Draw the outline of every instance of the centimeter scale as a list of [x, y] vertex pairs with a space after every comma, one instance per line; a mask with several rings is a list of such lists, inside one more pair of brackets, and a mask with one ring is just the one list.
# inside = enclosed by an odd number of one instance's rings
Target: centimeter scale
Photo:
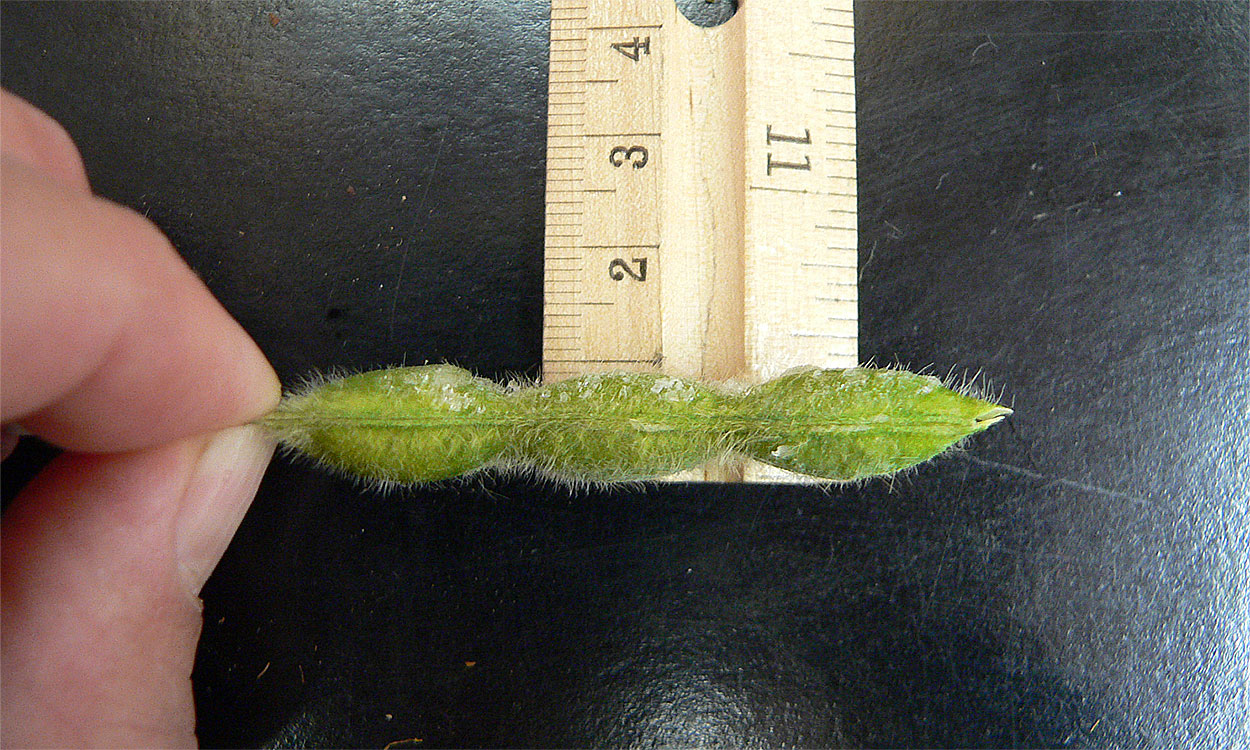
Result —
[[[603, 370], [655, 371], [710, 381], [757, 382], [796, 366], [851, 367], [857, 363], [857, 225], [852, 0], [769, 0], [744, 3], [728, 22], [709, 28], [694, 25], [671, 0], [552, 0], [547, 161], [543, 377], [547, 381]], [[792, 475], [754, 463], [749, 466], [714, 466], [681, 475], [680, 479], [787, 481]]]

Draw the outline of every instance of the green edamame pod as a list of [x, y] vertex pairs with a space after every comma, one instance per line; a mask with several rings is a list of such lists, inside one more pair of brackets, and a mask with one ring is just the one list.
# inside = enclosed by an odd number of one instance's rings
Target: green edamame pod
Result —
[[589, 375], [519, 392], [516, 404], [530, 417], [517, 431], [516, 457], [520, 463], [531, 463], [544, 473], [574, 481], [610, 482], [653, 478], [696, 467], [727, 451], [721, 423], [729, 405], [726, 396], [699, 383], [656, 374], [622, 373]]
[[449, 364], [381, 370], [323, 382], [289, 397], [263, 421], [285, 445], [349, 475], [391, 483], [414, 483], [440, 480], [486, 468], [526, 469], [574, 483], [626, 481], [662, 477], [729, 455], [741, 455], [818, 479], [845, 481], [893, 473], [926, 461], [969, 435], [982, 431], [1011, 413], [1011, 409], [950, 389], [933, 377], [886, 369], [800, 370], [738, 392], [665, 375], [617, 372], [588, 375], [544, 386], [510, 391]]
[[790, 373], [749, 390], [741, 402], [747, 424], [760, 426], [753, 431], [746, 452], [753, 458], [789, 471], [839, 481], [892, 474], [931, 459], [969, 435], [984, 430], [1011, 413], [1010, 409], [946, 388], [938, 379], [901, 370], [862, 368], [843, 370], [812, 369]]
[[403, 484], [433, 481], [465, 474], [497, 460], [508, 448], [513, 404], [499, 385], [449, 364], [380, 370], [316, 383], [298, 394], [287, 396], [275, 411], [261, 421], [275, 433], [282, 444], [350, 476]]

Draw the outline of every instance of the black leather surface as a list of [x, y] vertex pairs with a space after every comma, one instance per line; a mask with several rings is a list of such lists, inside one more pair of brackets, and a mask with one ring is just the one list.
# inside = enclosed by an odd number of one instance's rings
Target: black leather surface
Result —
[[[1248, 27], [1246, 2], [857, 3], [862, 359], [983, 373], [1014, 402], [1016, 416], [958, 453], [893, 482], [834, 489], [698, 485], [574, 493], [525, 481], [491, 481], [382, 495], [279, 459], [234, 544], [204, 593], [206, 625], [195, 673], [201, 739], [208, 745], [513, 746], [577, 745], [1214, 747], [1246, 744], [1249, 427]], [[493, 377], [537, 373], [540, 351], [546, 5], [444, 1], [416, 3], [176, 3], [3, 5], [3, 83], [63, 121], [83, 149], [95, 188], [154, 217], [290, 382], [311, 371], [448, 360]], [[6, 462], [6, 494], [22, 469]]]

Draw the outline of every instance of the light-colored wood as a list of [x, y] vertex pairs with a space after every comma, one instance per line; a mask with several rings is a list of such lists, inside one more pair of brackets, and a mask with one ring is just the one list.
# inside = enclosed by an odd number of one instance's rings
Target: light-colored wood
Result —
[[664, 159], [660, 141], [662, 129], [663, 16], [658, 4], [644, 0], [603, 2], [590, 0], [552, 0], [551, 55], [549, 79], [547, 216], [544, 292], [544, 379], [550, 381], [578, 374], [609, 369], [656, 370], [661, 360], [661, 176]]
[[[745, 161], [744, 262], [745, 272], [744, 319], [747, 378], [753, 382], [765, 381], [797, 366], [850, 367], [857, 365], [857, 210], [852, 0], [776, 0], [766, 3], [746, 2], [739, 13], [746, 21], [744, 147]], [[796, 481], [795, 475], [753, 461], [746, 469], [745, 481]]]
[[[711, 30], [693, 25], [668, 0], [552, 0], [549, 96], [543, 371], [545, 381], [610, 369], [661, 371], [708, 380], [761, 381], [797, 365], [854, 366], [857, 357], [856, 196], [852, 0], [774, 0], [744, 3], [732, 20]], [[728, 466], [682, 477], [737, 480], [742, 470]], [[766, 467], [747, 467], [748, 481], [779, 481], [785, 478]]]
[[586, 30], [588, 15], [584, 2], [553, 0], [551, 12], [547, 148], [544, 282], [544, 371], [548, 376], [572, 370], [570, 365], [583, 359], [581, 339], [589, 318], [585, 314], [580, 278], [585, 263], [582, 250], [586, 197], [582, 186], [586, 146], [583, 137], [588, 83], [586, 79]]
[[857, 225], [853, 54], [853, 17], [850, 3], [804, 0], [745, 4], [741, 12], [747, 21], [745, 143], [745, 173], [746, 357], [752, 380], [766, 380], [796, 366], [851, 367], [857, 363]]
[[742, 12], [718, 28], [702, 28], [686, 21], [673, 2], [659, 3], [666, 9], [663, 99], [663, 142], [667, 167], [661, 175], [661, 245], [665, 262], [661, 283], [662, 367], [667, 373], [708, 381], [721, 381], [742, 376], [745, 364], [743, 329], [743, 155], [742, 151], [744, 27]]

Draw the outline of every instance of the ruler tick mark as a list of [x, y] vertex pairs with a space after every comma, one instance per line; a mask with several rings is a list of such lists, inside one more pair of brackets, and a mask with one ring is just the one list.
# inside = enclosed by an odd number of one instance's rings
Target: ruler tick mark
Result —
[[756, 185], [750, 185], [748, 189], [800, 194], [823, 195], [850, 197], [856, 197], [853, 193], [845, 193], [833, 191], [829, 191], [795, 188], [788, 188], [776, 186]]
[[856, 339], [855, 335], [845, 335], [817, 332], [794, 331], [789, 334], [794, 338], [811, 338], [834, 339]]
[[795, 52], [791, 51], [789, 54], [795, 57], [815, 59], [854, 62], [853, 58], [850, 58], [819, 54], [815, 53]]
[[557, 363], [580, 363], [603, 364], [658, 364], [655, 358], [648, 359], [626, 358], [620, 359], [549, 359], [545, 361]]
[[644, 29], [659, 29], [664, 26], [661, 24], [640, 24], [636, 25], [613, 25], [593, 26], [587, 27], [591, 30], [597, 31], [602, 30], [621, 30]]

